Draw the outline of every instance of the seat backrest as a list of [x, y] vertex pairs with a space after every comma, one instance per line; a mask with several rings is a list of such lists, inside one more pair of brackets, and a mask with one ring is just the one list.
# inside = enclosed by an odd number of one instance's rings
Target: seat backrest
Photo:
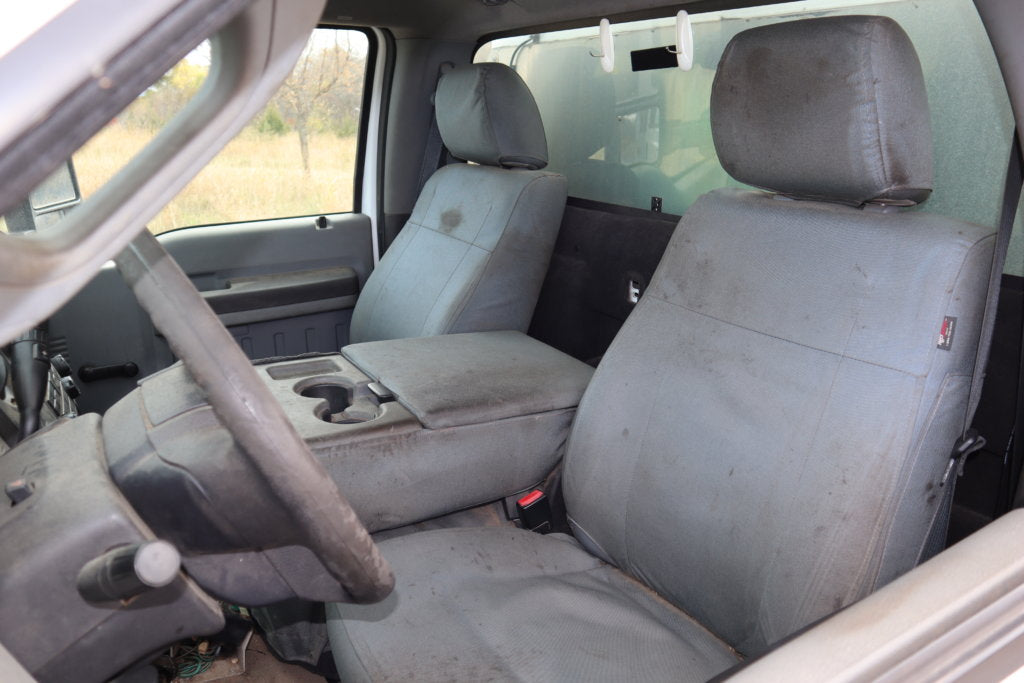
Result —
[[452, 164], [439, 169], [426, 183], [408, 221], [365, 284], [352, 316], [350, 339], [355, 342], [491, 330], [527, 330], [550, 259], [567, 197], [565, 177], [539, 170], [547, 164], [546, 139], [537, 106], [527, 86], [515, 72], [504, 65], [488, 63], [459, 66], [441, 77], [435, 97], [437, 125], [445, 146], [455, 156], [474, 164]]
[[564, 477], [566, 505], [577, 536], [588, 549], [642, 580], [746, 655], [756, 655], [781, 638], [857, 599], [916, 565], [942, 497], [940, 482], [954, 441], [963, 425], [994, 240], [993, 230], [919, 212], [899, 212], [892, 206], [919, 203], [931, 192], [931, 138], [921, 66], [906, 33], [888, 18], [851, 16], [781, 23], [740, 32], [724, 51], [713, 88], [711, 113], [715, 142], [723, 166], [737, 179], [771, 192], [723, 189], [703, 195], [682, 218], [651, 285], [607, 352], [583, 398], [569, 444]]

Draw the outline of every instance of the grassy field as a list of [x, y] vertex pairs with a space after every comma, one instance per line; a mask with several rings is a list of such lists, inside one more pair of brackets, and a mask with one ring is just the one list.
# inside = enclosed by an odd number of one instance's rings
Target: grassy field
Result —
[[[217, 156], [147, 225], [153, 233], [194, 225], [347, 211], [351, 209], [356, 149], [355, 137], [340, 138], [331, 134], [313, 134], [310, 140], [310, 170], [307, 174], [302, 167], [298, 137], [294, 132], [281, 135], [263, 134], [247, 128]], [[105, 182], [148, 142], [150, 135], [147, 131], [130, 128], [114, 122], [99, 133], [74, 155], [73, 159], [83, 197], [87, 197]]]

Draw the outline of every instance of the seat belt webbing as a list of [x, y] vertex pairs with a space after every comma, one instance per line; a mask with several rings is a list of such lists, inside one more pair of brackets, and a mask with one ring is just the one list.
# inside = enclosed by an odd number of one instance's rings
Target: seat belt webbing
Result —
[[980, 400], [982, 385], [982, 377], [987, 363], [995, 321], [1000, 282], [1003, 272], [1014, 221], [1021, 194], [1022, 176], [1021, 145], [1015, 130], [1007, 170], [1000, 217], [990, 273], [987, 296], [983, 316], [978, 348], [971, 381], [968, 404], [962, 435], [966, 435]]
[[971, 378], [968, 401], [960, 436], [954, 446], [940, 485], [943, 489], [941, 502], [921, 555], [920, 562], [930, 558], [945, 548], [956, 480], [962, 473], [963, 464], [968, 456], [985, 445], [985, 439], [970, 427], [981, 396], [982, 382], [988, 358], [995, 321], [1000, 284], [1022, 186], [1022, 162], [1020, 141], [1015, 129], [1012, 139], [994, 251], [991, 264], [987, 294], [984, 308], [977, 352]]
[[438, 128], [435, 97], [436, 93], [436, 84], [454, 65], [450, 62], [443, 62], [439, 67], [434, 93], [431, 96], [431, 122], [425, 146], [419, 174], [417, 196], [421, 193], [424, 186], [434, 172], [447, 163], [449, 155], [448, 151], [445, 147]]

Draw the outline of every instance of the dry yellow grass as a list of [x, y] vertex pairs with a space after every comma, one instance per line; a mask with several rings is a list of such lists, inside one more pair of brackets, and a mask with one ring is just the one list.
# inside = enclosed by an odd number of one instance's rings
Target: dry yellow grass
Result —
[[[308, 175], [302, 168], [297, 134], [272, 135], [246, 129], [212, 160], [148, 225], [155, 234], [187, 226], [348, 211], [352, 208], [356, 145], [355, 137], [340, 138], [330, 134], [312, 134], [310, 141], [310, 170]], [[104, 183], [150, 140], [151, 133], [124, 126], [115, 121], [91, 139], [73, 158], [83, 196], [87, 197]]]

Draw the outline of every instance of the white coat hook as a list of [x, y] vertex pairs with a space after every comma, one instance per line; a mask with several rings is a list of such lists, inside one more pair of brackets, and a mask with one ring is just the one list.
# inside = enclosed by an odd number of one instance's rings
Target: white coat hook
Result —
[[676, 19], [676, 50], [667, 47], [668, 51], [676, 55], [678, 67], [684, 71], [688, 71], [692, 69], [694, 56], [692, 27], [688, 12], [684, 10], [680, 10], [677, 14]]
[[592, 57], [600, 58], [601, 66], [606, 73], [612, 73], [614, 66], [614, 46], [610, 23], [607, 18], [601, 18], [599, 25], [599, 32], [601, 48], [601, 53], [589, 52]]

